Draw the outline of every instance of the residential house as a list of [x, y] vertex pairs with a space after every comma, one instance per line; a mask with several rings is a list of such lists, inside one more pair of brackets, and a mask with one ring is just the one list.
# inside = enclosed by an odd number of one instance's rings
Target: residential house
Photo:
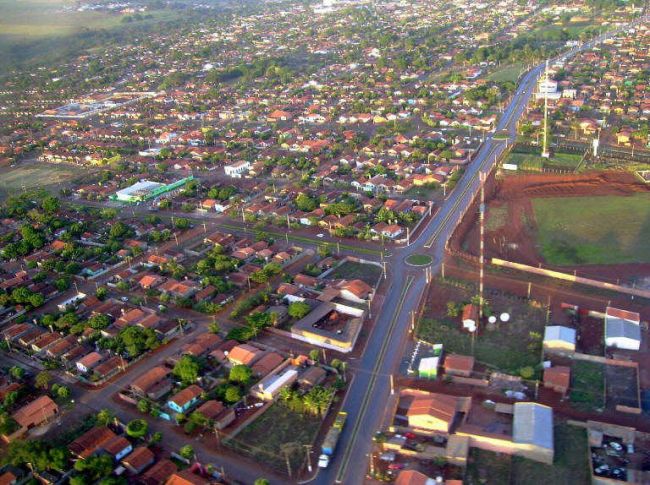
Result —
[[185, 413], [195, 405], [199, 401], [201, 396], [204, 392], [202, 388], [197, 385], [193, 384], [175, 394], [174, 396], [170, 397], [167, 402], [167, 406], [174, 411], [178, 413]]

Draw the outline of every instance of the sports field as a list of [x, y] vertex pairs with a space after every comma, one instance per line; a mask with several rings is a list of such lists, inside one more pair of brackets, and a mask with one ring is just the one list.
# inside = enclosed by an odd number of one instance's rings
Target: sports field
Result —
[[537, 242], [541, 253], [546, 262], [556, 265], [650, 263], [650, 193], [639, 193], [628, 196], [537, 198], [531, 200], [537, 227]]
[[0, 178], [0, 201], [11, 195], [37, 188], [41, 188], [56, 194], [60, 189], [68, 186], [70, 182], [80, 177], [80, 170], [70, 166], [39, 163], [31, 163], [12, 168], [3, 168]]

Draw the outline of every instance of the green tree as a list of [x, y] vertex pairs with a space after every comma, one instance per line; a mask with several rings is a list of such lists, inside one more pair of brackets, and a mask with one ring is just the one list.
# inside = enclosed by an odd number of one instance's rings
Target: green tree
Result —
[[247, 385], [250, 381], [252, 376], [252, 372], [251, 368], [245, 365], [235, 365], [230, 369], [229, 376], [229, 381], [235, 383], [239, 383], [243, 385]]
[[20, 380], [24, 377], [25, 373], [25, 371], [22, 367], [18, 366], [14, 366], [10, 368], [9, 373], [12, 378], [16, 380]]
[[309, 356], [312, 361], [318, 362], [319, 360], [320, 355], [320, 351], [317, 349], [313, 349], [309, 352]]
[[296, 301], [289, 304], [288, 308], [288, 312], [289, 316], [296, 319], [300, 319], [306, 316], [311, 310], [310, 305], [304, 302]]
[[193, 458], [194, 456], [194, 450], [192, 446], [188, 444], [181, 447], [179, 451], [179, 455], [184, 458], [189, 460]]
[[102, 409], [97, 413], [96, 417], [96, 421], [98, 425], [103, 425], [105, 426], [111, 423], [115, 420], [115, 416], [110, 410], [106, 409]]
[[127, 435], [135, 439], [139, 439], [144, 437], [148, 430], [148, 424], [146, 420], [142, 419], [136, 419], [131, 421], [127, 424], [126, 431]]
[[163, 437], [161, 432], [154, 432], [151, 436], [150, 441], [149, 439], [150, 444], [156, 444], [161, 442]]
[[48, 389], [52, 378], [49, 372], [45, 371], [41, 371], [36, 375], [35, 380], [35, 386], [41, 389]]
[[145, 399], [140, 399], [137, 404], [137, 407], [140, 412], [145, 413], [145, 414], [149, 412], [151, 408], [149, 401]]
[[255, 480], [254, 485], [270, 485], [270, 483], [268, 479], [264, 478], [259, 478]]
[[195, 357], [188, 355], [184, 355], [178, 360], [173, 369], [173, 374], [180, 379], [183, 383], [190, 384], [196, 382], [199, 375], [200, 366]]
[[0, 435], [9, 435], [13, 433], [19, 429], [20, 425], [16, 422], [14, 418], [6, 412], [2, 412], [0, 415]]
[[74, 470], [84, 475], [92, 483], [111, 474], [113, 467], [113, 460], [111, 456], [103, 454], [105, 455], [101, 455], [91, 456], [85, 459], [75, 461]]
[[236, 386], [228, 386], [225, 392], [224, 398], [226, 402], [231, 403], [235, 403], [241, 400], [242, 398], [241, 392], [239, 388]]

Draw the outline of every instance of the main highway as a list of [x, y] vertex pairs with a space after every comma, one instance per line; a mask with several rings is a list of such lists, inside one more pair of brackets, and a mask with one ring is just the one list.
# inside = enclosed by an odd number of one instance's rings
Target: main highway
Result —
[[[349, 414], [347, 423], [341, 435], [336, 452], [328, 468], [320, 471], [310, 483], [321, 485], [328, 485], [333, 483], [362, 484], [367, 471], [373, 436], [378, 429], [384, 415], [390, 392], [390, 376], [398, 366], [411, 325], [412, 315], [416, 312], [427, 285], [425, 271], [421, 268], [413, 268], [405, 262], [411, 254], [424, 253], [433, 257], [432, 270], [435, 274], [439, 269], [447, 242], [480, 189], [481, 173], [487, 174], [493, 169], [499, 158], [515, 139], [517, 122], [521, 117], [545, 67], [543, 62], [529, 70], [521, 77], [517, 88], [503, 112], [495, 132], [503, 136], [487, 138], [460, 180], [437, 214], [410, 245], [395, 250], [388, 260], [388, 276], [390, 284], [381, 310], [377, 317], [362, 357], [351, 366], [354, 370], [354, 376], [341, 409]], [[558, 59], [566, 59], [583, 50], [589, 49], [611, 36], [610, 32], [563, 53]]]

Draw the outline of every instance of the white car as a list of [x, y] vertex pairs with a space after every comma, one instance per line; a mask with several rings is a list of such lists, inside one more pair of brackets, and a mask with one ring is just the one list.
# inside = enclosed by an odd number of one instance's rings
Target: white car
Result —
[[316, 237], [321, 238], [323, 238], [325, 235], [322, 233], [320, 233], [316, 235]]
[[330, 458], [329, 457], [329, 456], [325, 454], [321, 454], [318, 461], [318, 467], [324, 469], [328, 467]]

